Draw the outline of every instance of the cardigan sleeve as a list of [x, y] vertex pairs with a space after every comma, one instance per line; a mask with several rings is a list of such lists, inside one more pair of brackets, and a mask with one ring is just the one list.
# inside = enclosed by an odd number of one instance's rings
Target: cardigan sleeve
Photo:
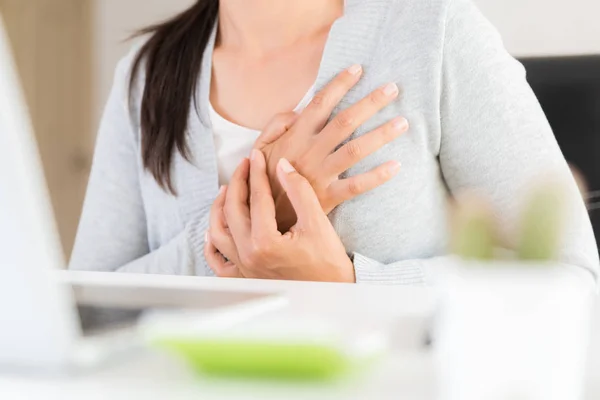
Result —
[[[552, 171], [556, 179], [567, 183], [567, 194], [570, 200], [570, 218], [559, 260], [568, 268], [584, 276], [592, 283], [597, 277], [599, 267], [598, 254], [590, 221], [584, 202], [539, 103], [527, 82], [523, 66], [507, 53], [498, 33], [470, 0], [448, 0], [442, 58], [440, 111], [441, 119], [441, 144], [439, 160], [443, 176], [451, 193], [457, 193], [465, 189], [474, 190], [489, 199], [502, 220], [508, 225], [515, 224], [520, 199], [533, 179], [544, 171]], [[354, 264], [358, 282], [390, 283], [411, 285], [429, 283], [441, 266], [450, 261], [444, 256], [431, 259], [400, 261], [386, 265], [355, 253]]]
[[128, 81], [130, 66], [130, 57], [126, 57], [117, 67], [114, 85], [105, 109], [98, 135], [89, 183], [70, 265], [72, 270], [105, 271], [184, 275], [194, 275], [196, 271], [205, 269], [203, 253], [204, 233], [208, 227], [208, 215], [202, 215], [188, 223], [183, 231], [161, 247], [151, 252], [149, 247], [146, 216], [140, 186], [140, 160], [129, 115], [129, 92]]

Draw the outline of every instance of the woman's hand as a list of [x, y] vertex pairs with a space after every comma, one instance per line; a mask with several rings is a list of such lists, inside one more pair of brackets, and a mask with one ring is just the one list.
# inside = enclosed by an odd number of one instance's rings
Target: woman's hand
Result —
[[298, 221], [286, 234], [278, 232], [275, 214], [275, 206], [267, 174], [267, 165], [263, 153], [254, 150], [251, 163], [245, 160], [235, 173], [227, 190], [222, 190], [211, 212], [211, 223], [205, 253], [209, 265], [218, 276], [313, 281], [346, 282], [351, 283], [355, 282], [354, 269], [342, 243], [323, 210], [315, 192], [308, 180], [301, 176], [287, 160], [283, 159], [279, 162], [276, 173], [298, 216]]
[[[204, 256], [209, 266], [215, 273], [218, 277], [235, 278], [247, 278], [242, 273], [238, 266], [241, 266], [237, 250], [226, 221], [224, 210], [228, 190], [227, 186], [222, 186], [211, 208], [210, 212], [209, 229], [205, 235], [205, 239]], [[241, 173], [246, 173], [238, 168], [233, 176], [235, 177]], [[246, 158], [241, 165], [248, 165], [248, 161]]]
[[324, 212], [328, 214], [341, 203], [373, 189], [388, 181], [399, 171], [400, 165], [395, 161], [390, 161], [366, 173], [346, 179], [340, 180], [339, 176], [358, 162], [396, 138], [408, 130], [408, 122], [403, 118], [399, 117], [368, 133], [347, 143], [336, 151], [335, 149], [361, 125], [394, 100], [398, 95], [398, 88], [393, 82], [374, 91], [367, 97], [351, 107], [339, 113], [331, 122], [327, 122], [335, 107], [352, 87], [359, 81], [362, 71], [361, 66], [354, 66], [339, 74], [326, 88], [317, 94], [307, 108], [299, 115], [292, 113], [279, 115], [265, 129], [254, 146], [264, 153], [267, 161], [267, 169], [276, 206], [279, 229], [285, 233], [295, 222], [296, 217], [289, 202], [276, 177], [277, 162], [282, 158], [286, 158], [311, 185], [315, 192]]

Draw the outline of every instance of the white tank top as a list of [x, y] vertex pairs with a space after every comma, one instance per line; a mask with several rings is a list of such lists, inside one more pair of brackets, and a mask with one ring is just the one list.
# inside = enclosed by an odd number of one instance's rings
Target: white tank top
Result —
[[[209, 110], [212, 127], [218, 166], [219, 185], [223, 185], [228, 184], [237, 167], [244, 157], [249, 157], [253, 146], [261, 132], [257, 130], [252, 129], [238, 125], [224, 118], [213, 109], [212, 104], [209, 104]], [[314, 96], [315, 92], [315, 86], [313, 85], [293, 111], [300, 112], [307, 106]]]

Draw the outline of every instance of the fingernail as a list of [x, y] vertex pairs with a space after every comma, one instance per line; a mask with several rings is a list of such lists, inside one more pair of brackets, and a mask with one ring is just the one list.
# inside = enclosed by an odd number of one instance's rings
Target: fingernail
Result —
[[394, 83], [388, 83], [388, 84], [384, 86], [383, 91], [385, 95], [389, 96], [396, 95], [394, 94], [398, 93], [398, 86]]
[[209, 241], [209, 236], [208, 232], [205, 232], [205, 242], [208, 243]]
[[218, 194], [220, 195], [224, 192], [225, 188], [225, 187], [223, 184], [219, 189], [219, 190]]
[[352, 75], [358, 75], [362, 70], [362, 66], [357, 64], [355, 64], [348, 68], [348, 72]]
[[387, 168], [391, 176], [396, 175], [399, 171], [401, 167], [401, 166], [400, 162], [396, 161], [395, 161]]
[[251, 152], [251, 160], [254, 161], [258, 155], [258, 151], [257, 149], [253, 149]]
[[287, 159], [283, 158], [279, 160], [279, 166], [283, 172], [284, 172], [287, 174], [292, 173], [296, 171], [295, 169], [290, 163]]
[[403, 130], [407, 129], [409, 124], [408, 123], [407, 119], [403, 117], [396, 117], [392, 122], [392, 127], [397, 130]]

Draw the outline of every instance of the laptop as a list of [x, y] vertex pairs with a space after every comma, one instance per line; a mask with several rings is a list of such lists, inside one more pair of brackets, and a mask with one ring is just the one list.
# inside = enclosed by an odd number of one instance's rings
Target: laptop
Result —
[[[0, 16], [0, 369], [26, 369], [62, 371], [95, 365], [115, 354], [135, 346], [135, 327], [137, 319], [150, 310], [170, 311], [193, 310], [200, 315], [219, 315], [219, 321], [223, 322], [223, 315], [231, 315], [234, 321], [278, 308], [286, 303], [283, 297], [269, 293], [252, 293], [160, 288], [132, 288], [125, 285], [105, 289], [95, 298], [107, 300], [102, 304], [89, 302], [89, 293], [98, 288], [69, 287], [55, 277], [66, 267], [30, 119], [2, 20]], [[128, 290], [137, 290], [136, 303], [128, 302]], [[86, 304], [78, 304], [78, 295], [81, 291], [88, 293]], [[140, 302], [140, 298], [148, 299], [148, 303]]]

